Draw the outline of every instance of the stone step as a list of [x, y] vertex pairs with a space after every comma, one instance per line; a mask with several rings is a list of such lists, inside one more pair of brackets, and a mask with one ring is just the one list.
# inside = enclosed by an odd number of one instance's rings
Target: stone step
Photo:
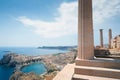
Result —
[[72, 80], [120, 80], [120, 79], [110, 78], [100, 77], [94, 76], [82, 75], [74, 74]]
[[105, 68], [95, 67], [81, 66], [75, 66], [75, 74], [87, 75], [92, 76], [106, 77], [111, 78], [115, 78], [120, 79], [120, 69], [115, 69]]
[[96, 58], [93, 60], [81, 60], [77, 58], [75, 62], [76, 65], [79, 66], [84, 66], [97, 67], [111, 68], [114, 68], [117, 69], [115, 68], [120, 69], [120, 60], [119, 59], [105, 58]]

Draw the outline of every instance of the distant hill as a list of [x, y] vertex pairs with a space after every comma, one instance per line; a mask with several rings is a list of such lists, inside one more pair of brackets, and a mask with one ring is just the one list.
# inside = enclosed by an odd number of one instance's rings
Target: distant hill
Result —
[[73, 49], [78, 47], [76, 46], [41, 46], [43, 47], [38, 47], [38, 49], [55, 49], [64, 50], [68, 50]]

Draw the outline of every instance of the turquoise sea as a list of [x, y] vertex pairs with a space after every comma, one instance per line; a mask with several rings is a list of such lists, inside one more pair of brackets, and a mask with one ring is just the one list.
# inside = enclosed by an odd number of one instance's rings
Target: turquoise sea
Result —
[[[0, 59], [4, 56], [2, 55], [9, 54], [7, 53], [11, 52], [19, 54], [24, 54], [30, 56], [35, 56], [39, 55], [52, 54], [60, 53], [67, 52], [67, 50], [63, 50], [53, 49], [40, 49], [32, 47], [0, 47]], [[46, 70], [43, 64], [41, 63], [34, 63], [30, 65], [23, 68], [22, 71], [26, 73], [29, 72], [33, 72], [39, 75], [44, 73]], [[7, 66], [0, 65], [0, 80], [9, 80], [10, 75], [13, 73], [14, 69], [15, 68], [9, 67], [5, 67]]]
[[41, 74], [42, 74], [47, 71], [45, 67], [42, 63], [32, 63], [34, 64], [30, 64], [30, 65], [23, 68], [22, 71], [26, 73], [31, 72], [31, 71], [38, 75]]

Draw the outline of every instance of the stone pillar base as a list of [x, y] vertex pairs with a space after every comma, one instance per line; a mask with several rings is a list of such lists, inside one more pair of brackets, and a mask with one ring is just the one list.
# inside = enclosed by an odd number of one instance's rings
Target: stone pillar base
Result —
[[[93, 60], [81, 60], [77, 58], [75, 64], [76, 64], [74, 72], [74, 75], [77, 75], [75, 74], [80, 75], [84, 75], [85, 77], [85, 75], [89, 76], [100, 77], [109, 78], [113, 78], [110, 80], [119, 79], [120, 79], [120, 60], [116, 59], [112, 59], [102, 58], [96, 58]], [[80, 80], [90, 80], [88, 79], [81, 79], [80, 77]], [[73, 77], [74, 80], [78, 80], [76, 79]]]
[[107, 68], [111, 68], [114, 69], [112, 68], [116, 69], [120, 69], [120, 59], [104, 58], [94, 58], [94, 60], [83, 60], [76, 58], [75, 64], [77, 65], [75, 66], [84, 66], [97, 67]]

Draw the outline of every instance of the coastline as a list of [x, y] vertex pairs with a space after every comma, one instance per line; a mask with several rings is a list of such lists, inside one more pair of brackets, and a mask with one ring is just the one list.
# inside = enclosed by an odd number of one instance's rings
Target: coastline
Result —
[[[44, 79], [46, 76], [50, 76], [52, 74], [52, 76], [54, 75], [54, 77], [57, 73], [58, 72], [68, 63], [75, 62], [73, 61], [76, 54], [76, 52], [72, 51], [71, 52], [63, 53], [52, 54], [39, 56], [29, 56], [17, 54], [13, 53], [15, 54], [10, 53], [12, 54], [3, 55], [5, 56], [3, 58], [0, 62], [2, 65], [6, 64], [4, 65], [15, 67], [14, 73], [11, 75], [13, 75], [17, 72], [21, 71], [22, 67], [23, 69], [24, 67], [29, 65], [33, 63], [40, 62], [43, 64], [44, 64], [45, 67], [47, 71], [44, 73], [40, 75], [39, 76], [43, 78], [43, 80], [44, 80]], [[4, 62], [4, 60], [7, 61], [6, 58], [8, 59], [11, 58], [8, 62]], [[51, 73], [55, 73], [53, 74]], [[12, 80], [11, 78], [10, 80]]]

